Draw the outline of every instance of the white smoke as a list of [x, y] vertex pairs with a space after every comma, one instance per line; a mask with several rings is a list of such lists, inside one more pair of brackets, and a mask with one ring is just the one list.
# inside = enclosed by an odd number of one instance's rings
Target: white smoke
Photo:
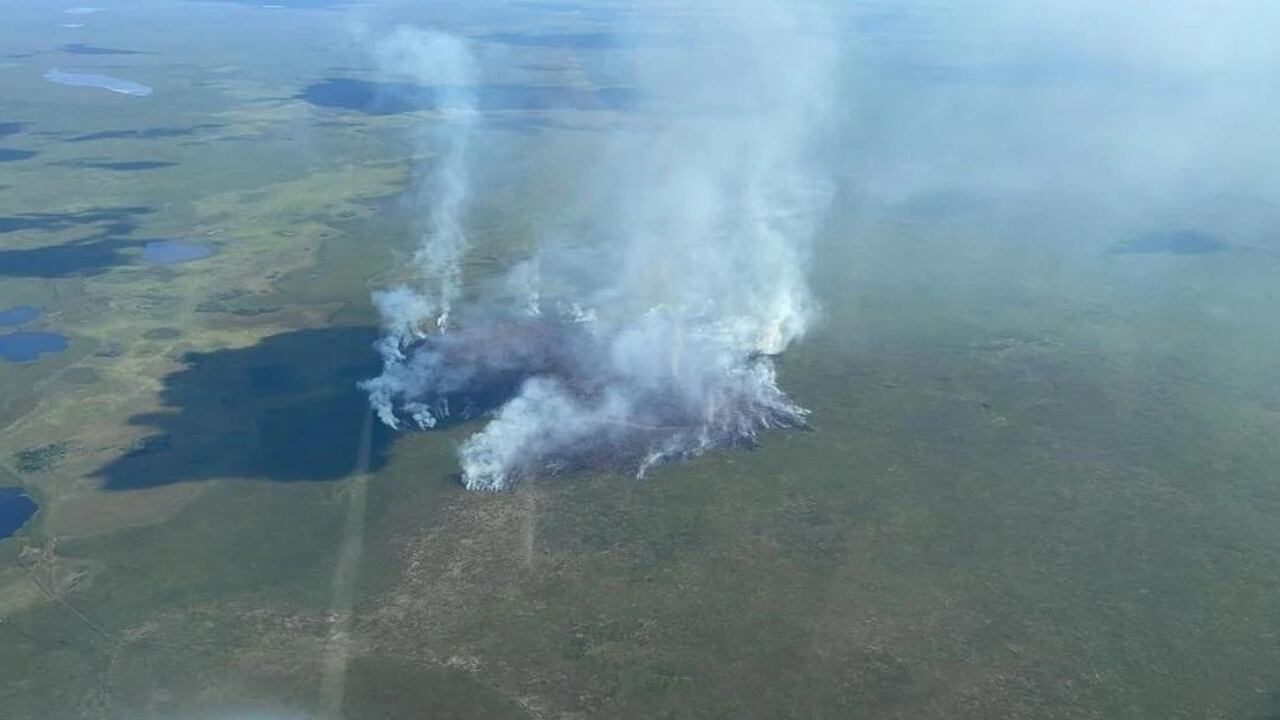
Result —
[[[395, 427], [406, 417], [422, 428], [492, 412], [492, 420], [460, 448], [463, 483], [473, 490], [502, 490], [525, 475], [607, 465], [628, 466], [641, 475], [655, 463], [692, 456], [718, 446], [750, 444], [764, 428], [803, 426], [806, 413], [778, 389], [772, 359], [805, 333], [816, 312], [806, 281], [808, 247], [829, 195], [818, 143], [832, 116], [837, 50], [814, 6], [771, 1], [707, 7], [681, 17], [693, 42], [643, 58], [635, 81], [653, 121], [649, 131], [618, 133], [601, 152], [599, 167], [583, 177], [583, 193], [590, 203], [581, 238], [542, 250], [507, 277], [507, 307], [494, 310], [495, 301], [477, 301], [479, 322], [444, 334], [424, 335], [421, 320], [434, 312], [448, 318], [447, 299], [457, 299], [461, 226], [436, 223], [423, 248], [422, 280], [438, 288], [439, 296], [424, 301], [420, 291], [398, 289], [375, 297], [387, 324], [384, 373], [365, 385], [382, 420]], [[436, 219], [458, 206], [467, 193], [452, 183], [466, 172], [452, 168], [427, 203]], [[398, 42], [429, 38], [432, 50], [399, 49], [397, 57], [445, 61], [455, 43], [402, 31]], [[453, 263], [451, 274], [434, 257]]]
[[439, 31], [400, 27], [377, 45], [375, 55], [381, 67], [390, 74], [406, 79], [431, 95], [431, 104], [437, 116], [420, 142], [437, 153], [429, 165], [430, 171], [420, 190], [420, 204], [427, 208], [425, 232], [413, 257], [417, 286], [404, 285], [375, 293], [372, 299], [381, 316], [386, 334], [377, 346], [386, 366], [384, 376], [365, 384], [380, 420], [394, 428], [399, 426], [391, 403], [395, 390], [389, 379], [403, 370], [404, 348], [425, 335], [431, 325], [442, 332], [449, 326], [451, 313], [462, 287], [462, 261], [468, 244], [462, 221], [469, 197], [469, 151], [478, 115], [476, 103], [477, 68], [465, 41]]

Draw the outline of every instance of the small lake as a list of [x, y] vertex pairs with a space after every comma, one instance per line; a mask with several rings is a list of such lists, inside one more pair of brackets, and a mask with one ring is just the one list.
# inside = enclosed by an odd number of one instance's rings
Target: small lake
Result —
[[28, 159], [38, 154], [36, 151], [18, 149], [0, 148], [0, 162], [7, 162]]
[[158, 264], [173, 264], [189, 262], [206, 258], [213, 254], [213, 248], [206, 244], [181, 241], [153, 241], [146, 244], [143, 248], [142, 257], [147, 262]]
[[65, 336], [49, 332], [19, 331], [0, 336], [0, 358], [13, 363], [23, 363], [37, 361], [42, 354], [62, 352], [67, 349], [69, 342]]
[[12, 536], [34, 515], [38, 507], [36, 503], [21, 488], [6, 488], [0, 487], [0, 539]]
[[151, 87], [129, 80], [100, 74], [69, 72], [56, 69], [51, 69], [45, 74], [45, 78], [57, 84], [100, 88], [117, 93], [140, 97], [149, 95], [154, 91]]
[[1150, 233], [1125, 242], [1112, 249], [1112, 254], [1159, 254], [1182, 255], [1203, 255], [1221, 252], [1229, 248], [1228, 244], [1216, 237], [1199, 231], [1188, 230], [1184, 231], [1171, 231]]
[[20, 305], [0, 310], [0, 326], [5, 327], [14, 327], [23, 325], [37, 318], [41, 312], [40, 308], [28, 305]]

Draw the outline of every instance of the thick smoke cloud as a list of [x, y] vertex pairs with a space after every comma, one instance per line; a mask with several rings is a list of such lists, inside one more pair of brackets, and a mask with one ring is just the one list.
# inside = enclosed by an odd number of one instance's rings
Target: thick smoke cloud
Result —
[[[581, 238], [557, 235], [509, 273], [504, 292], [471, 300], [456, 314], [466, 242], [460, 218], [467, 196], [466, 150], [476, 107], [463, 92], [440, 104], [456, 110], [444, 136], [437, 175], [422, 197], [432, 222], [417, 256], [420, 286], [398, 288], [374, 296], [386, 324], [383, 374], [364, 385], [380, 418], [389, 425], [425, 428], [487, 414], [492, 418], [459, 449], [464, 485], [474, 490], [502, 490], [528, 475], [586, 467], [621, 466], [642, 474], [656, 463], [690, 457], [717, 447], [752, 444], [762, 429], [804, 426], [806, 413], [779, 389], [772, 358], [805, 334], [817, 312], [805, 279], [809, 244], [830, 195], [817, 145], [833, 114], [837, 52], [813, 6], [758, 2], [695, 9], [681, 20], [690, 39], [646, 56], [636, 69], [636, 84], [646, 100], [648, 130], [619, 132], [602, 148], [597, 167], [583, 172], [582, 193], [589, 208], [579, 223]], [[404, 29], [392, 37], [381, 52], [391, 68], [432, 85], [475, 86], [475, 63], [460, 40]]]

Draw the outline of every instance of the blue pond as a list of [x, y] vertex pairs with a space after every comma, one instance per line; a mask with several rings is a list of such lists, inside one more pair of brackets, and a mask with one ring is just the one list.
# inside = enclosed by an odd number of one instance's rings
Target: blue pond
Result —
[[35, 362], [42, 354], [62, 352], [67, 349], [69, 343], [66, 337], [55, 333], [19, 331], [0, 336], [0, 358], [13, 363]]
[[134, 96], [149, 96], [154, 90], [150, 87], [133, 81], [100, 74], [69, 72], [52, 69], [46, 73], [45, 78], [55, 83], [73, 86], [95, 87], [118, 93]]
[[16, 533], [35, 513], [37, 509], [37, 504], [19, 488], [4, 488], [0, 487], [0, 539], [9, 537]]
[[27, 305], [20, 305], [0, 310], [0, 326], [7, 327], [14, 327], [23, 325], [35, 319], [40, 315], [41, 311], [38, 307]]
[[154, 241], [146, 243], [143, 249], [142, 256], [145, 261], [158, 264], [172, 264], [188, 262], [206, 258], [213, 254], [213, 249], [209, 246], [204, 244], [180, 241]]
[[1216, 253], [1229, 249], [1229, 245], [1217, 237], [1194, 230], [1177, 230], [1152, 233], [1130, 240], [1112, 248], [1112, 254], [1161, 254], [1184, 255], [1202, 255]]

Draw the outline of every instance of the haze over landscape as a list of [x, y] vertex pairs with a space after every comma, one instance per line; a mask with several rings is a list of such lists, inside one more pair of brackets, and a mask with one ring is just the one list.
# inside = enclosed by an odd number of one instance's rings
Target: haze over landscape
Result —
[[336, 718], [1280, 718], [1280, 555], [1278, 274], [1276, 137], [1279, 6], [1257, 0], [1125, 0], [550, 2], [139, 0], [78, 7], [0, 0], [0, 718]]

